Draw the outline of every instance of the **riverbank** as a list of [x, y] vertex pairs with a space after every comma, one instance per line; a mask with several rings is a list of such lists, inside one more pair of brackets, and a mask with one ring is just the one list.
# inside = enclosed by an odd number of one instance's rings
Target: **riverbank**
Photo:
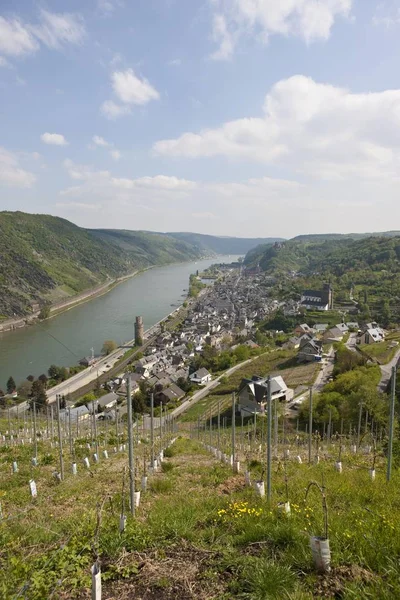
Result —
[[[133, 277], [116, 286], [107, 293], [76, 306], [71, 310], [67, 310], [53, 318], [40, 322], [38, 325], [0, 333], [0, 389], [4, 389], [6, 382], [11, 375], [18, 384], [29, 375], [37, 376], [46, 372], [50, 364], [68, 367], [78, 363], [80, 359], [91, 354], [100, 355], [104, 340], [114, 340], [120, 347], [133, 338], [135, 317], [142, 315], [146, 331], [173, 312], [185, 301], [188, 286], [189, 276], [198, 269], [203, 271], [217, 260], [211, 259], [152, 268]], [[233, 257], [218, 257], [218, 261], [232, 262]], [[169, 323], [173, 323], [173, 313]]]
[[[192, 261], [169, 263], [166, 265], [153, 265], [133, 272], [127, 275], [104, 283], [88, 290], [80, 294], [50, 306], [50, 315], [45, 319], [39, 319], [40, 310], [34, 313], [14, 319], [10, 319], [0, 322], [0, 333], [5, 332], [9, 332], [17, 330], [43, 322], [60, 315], [76, 307], [96, 298], [98, 298], [108, 293], [117, 286], [134, 277], [137, 275], [158, 267], [169, 266], [191, 263]], [[200, 257], [199, 260], [200, 261], [218, 257]]]
[[34, 313], [17, 319], [11, 319], [0, 323], [0, 332], [4, 332], [13, 331], [25, 327], [34, 325], [40, 322], [46, 321], [74, 308], [93, 299], [100, 297], [108, 293], [117, 286], [131, 278], [154, 267], [155, 266], [151, 266], [144, 269], [138, 270], [125, 276], [112, 280], [90, 289], [78, 295], [66, 300], [50, 306], [50, 315], [44, 320], [39, 319], [40, 310]]

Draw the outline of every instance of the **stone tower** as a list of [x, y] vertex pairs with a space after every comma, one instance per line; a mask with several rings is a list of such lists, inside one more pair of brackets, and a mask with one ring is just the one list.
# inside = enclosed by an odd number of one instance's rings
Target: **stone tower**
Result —
[[142, 345], [144, 336], [144, 329], [143, 320], [142, 316], [137, 316], [135, 322], [135, 345], [139, 346]]

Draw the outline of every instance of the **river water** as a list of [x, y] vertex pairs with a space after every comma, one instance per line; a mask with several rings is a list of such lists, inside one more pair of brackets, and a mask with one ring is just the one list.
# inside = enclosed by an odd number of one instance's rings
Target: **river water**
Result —
[[154, 268], [138, 275], [117, 286], [106, 295], [93, 299], [41, 324], [10, 332], [0, 333], [0, 388], [4, 390], [7, 379], [11, 374], [18, 384], [29, 375], [37, 376], [46, 372], [50, 364], [65, 366], [75, 365], [83, 356], [89, 356], [93, 347], [96, 355], [100, 353], [104, 340], [113, 339], [119, 344], [133, 339], [135, 315], [143, 315], [145, 329], [149, 328], [175, 309], [171, 304], [180, 304], [185, 300], [182, 295], [189, 284], [189, 275], [197, 270], [201, 271], [218, 261], [228, 263], [237, 260], [237, 256], [220, 256], [215, 258]]

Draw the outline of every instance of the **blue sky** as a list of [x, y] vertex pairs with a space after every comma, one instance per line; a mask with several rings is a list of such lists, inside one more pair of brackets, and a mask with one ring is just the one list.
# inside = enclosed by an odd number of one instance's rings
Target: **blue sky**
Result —
[[106, 227], [163, 231], [181, 230], [237, 236], [293, 236], [300, 233], [399, 230], [400, 154], [400, 73], [397, 65], [400, 48], [400, 1], [353, 0], [80, 0], [43, 2], [2, 0], [0, 11], [0, 209], [56, 214], [85, 227]]

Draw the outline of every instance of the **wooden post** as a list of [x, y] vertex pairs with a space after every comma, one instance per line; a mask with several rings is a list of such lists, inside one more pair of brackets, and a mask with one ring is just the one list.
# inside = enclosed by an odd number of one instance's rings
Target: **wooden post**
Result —
[[59, 447], [60, 469], [60, 476], [61, 480], [64, 480], [64, 466], [63, 455], [62, 436], [61, 432], [60, 411], [60, 397], [57, 393], [56, 397], [57, 405], [57, 421], [58, 429]]

